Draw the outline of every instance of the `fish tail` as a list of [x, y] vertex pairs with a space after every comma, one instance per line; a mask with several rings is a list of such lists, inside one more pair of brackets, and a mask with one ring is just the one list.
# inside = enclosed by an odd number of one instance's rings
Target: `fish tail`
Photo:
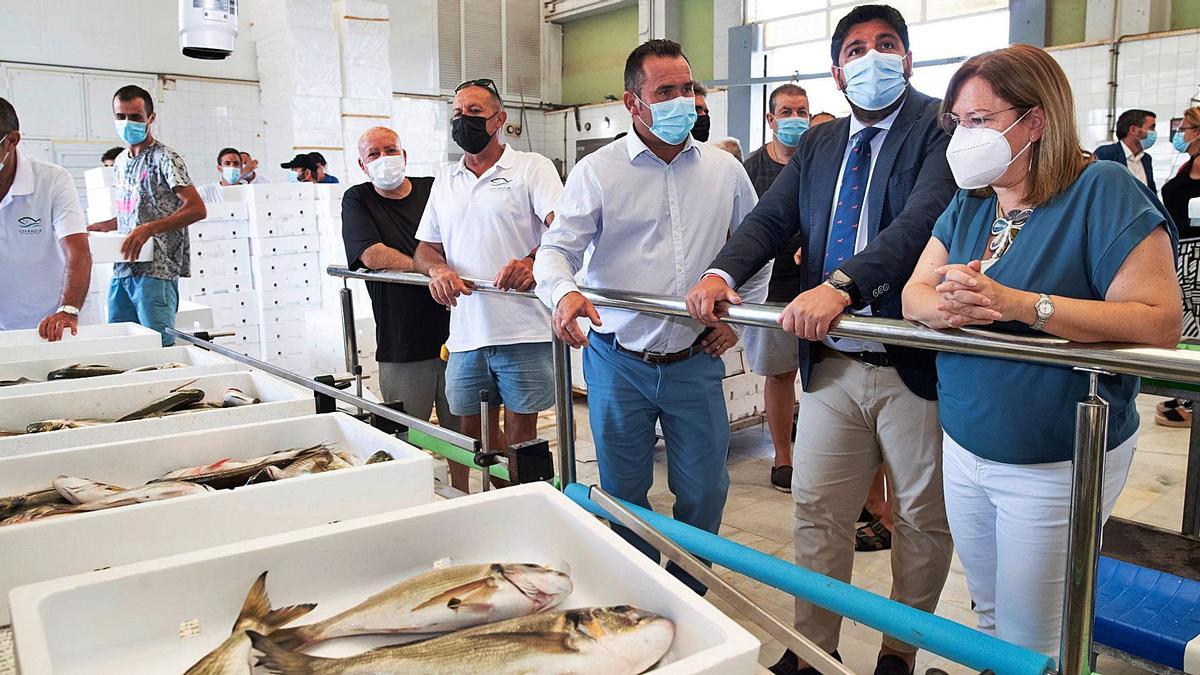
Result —
[[248, 635], [254, 648], [263, 654], [255, 665], [266, 669], [270, 672], [291, 675], [320, 675], [332, 672], [327, 663], [335, 660], [311, 656], [288, 650], [278, 645], [270, 639], [254, 631], [248, 631]]
[[287, 606], [272, 610], [269, 596], [266, 590], [266, 582], [267, 571], [264, 571], [256, 580], [248, 593], [233, 629], [235, 633], [239, 628], [250, 629], [256, 628], [268, 633], [310, 612], [317, 605], [312, 603]]
[[263, 624], [273, 631], [307, 614], [318, 605], [315, 603], [305, 603], [301, 604], [283, 607], [273, 610], [263, 619]]
[[321, 624], [317, 623], [290, 628], [281, 628], [271, 633], [271, 642], [285, 649], [300, 649], [313, 642], [317, 642]]

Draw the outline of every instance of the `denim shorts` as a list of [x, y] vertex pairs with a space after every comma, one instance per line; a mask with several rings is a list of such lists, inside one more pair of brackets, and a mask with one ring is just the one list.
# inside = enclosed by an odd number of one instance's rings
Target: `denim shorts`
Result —
[[513, 413], [534, 413], [549, 409], [554, 405], [554, 381], [551, 342], [541, 342], [483, 347], [472, 351], [450, 353], [445, 376], [446, 380], [445, 393], [452, 413], [459, 416], [478, 415], [480, 390], [489, 391], [489, 405], [494, 407], [502, 404]]

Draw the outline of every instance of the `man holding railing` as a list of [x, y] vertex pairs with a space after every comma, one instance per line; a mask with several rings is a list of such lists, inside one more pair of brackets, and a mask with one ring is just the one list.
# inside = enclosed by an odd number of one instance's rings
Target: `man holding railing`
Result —
[[[695, 142], [690, 134], [696, 115], [691, 69], [678, 43], [654, 39], [633, 50], [626, 63], [624, 103], [632, 117], [632, 132], [581, 160], [570, 175], [556, 209], [556, 220], [544, 235], [534, 268], [538, 296], [555, 311], [552, 323], [556, 335], [575, 347], [584, 347], [584, 373], [588, 385], [590, 417], [602, 487], [612, 495], [648, 508], [659, 422], [666, 442], [669, 487], [675, 495], [674, 518], [715, 533], [720, 526], [729, 482], [726, 464], [730, 434], [722, 386], [724, 363], [718, 356], [737, 343], [737, 334], [725, 323], [708, 330], [694, 321], [605, 308], [598, 310], [578, 291], [574, 278], [590, 245], [593, 251], [582, 283], [589, 287], [681, 295], [758, 200], [748, 176], [735, 157], [717, 148]], [[769, 264], [745, 293], [756, 301], [765, 298]], [[671, 571], [699, 592], [705, 587], [673, 565]], [[655, 550], [625, 531], [638, 548], [657, 559]], [[575, 320], [589, 318], [594, 327], [585, 337]]]

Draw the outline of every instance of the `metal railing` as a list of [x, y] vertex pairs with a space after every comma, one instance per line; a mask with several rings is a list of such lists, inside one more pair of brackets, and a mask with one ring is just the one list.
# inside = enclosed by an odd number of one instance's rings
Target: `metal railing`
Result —
[[[1117, 344], [1081, 344], [1050, 337], [1021, 337], [980, 330], [935, 330], [899, 320], [848, 315], [843, 315], [828, 332], [833, 337], [867, 340], [893, 345], [1070, 367], [1085, 372], [1089, 379], [1089, 395], [1077, 403], [1067, 567], [1059, 664], [1060, 674], [1085, 675], [1090, 672], [1094, 615], [1094, 590], [1100, 538], [1100, 496], [1107, 439], [1108, 403], [1098, 395], [1099, 375], [1121, 374], [1200, 384], [1200, 358], [1186, 352]], [[553, 347], [555, 376], [559, 473], [564, 486], [574, 481], [575, 461], [571, 391], [570, 347], [554, 336]], [[686, 304], [679, 298], [636, 292], [580, 288], [580, 292], [596, 306], [687, 318]], [[736, 324], [779, 329], [778, 320], [783, 306], [745, 304], [730, 307], [724, 320]], [[411, 273], [353, 271], [341, 266], [329, 266], [327, 274], [345, 279], [428, 286], [428, 277]], [[464, 278], [478, 292], [517, 295], [537, 299], [531, 292], [502, 291], [486, 280]]]

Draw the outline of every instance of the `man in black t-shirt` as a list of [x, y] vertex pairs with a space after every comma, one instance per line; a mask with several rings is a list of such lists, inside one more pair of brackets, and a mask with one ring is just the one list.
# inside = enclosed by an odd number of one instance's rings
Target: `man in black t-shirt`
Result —
[[[343, 195], [342, 218], [343, 236], [349, 268], [415, 272], [412, 256], [418, 243], [415, 236], [433, 184], [433, 177], [405, 177], [407, 156], [395, 131], [384, 127], [374, 127], [363, 133], [358, 142], [360, 168], [370, 177], [370, 181], [350, 188]], [[444, 363], [440, 352], [449, 332], [449, 312], [433, 300], [426, 287], [366, 282], [376, 321], [380, 386], [385, 401], [402, 401], [406, 413], [427, 420], [436, 404], [438, 421], [443, 426], [457, 430], [457, 420], [450, 412], [445, 398]]]

